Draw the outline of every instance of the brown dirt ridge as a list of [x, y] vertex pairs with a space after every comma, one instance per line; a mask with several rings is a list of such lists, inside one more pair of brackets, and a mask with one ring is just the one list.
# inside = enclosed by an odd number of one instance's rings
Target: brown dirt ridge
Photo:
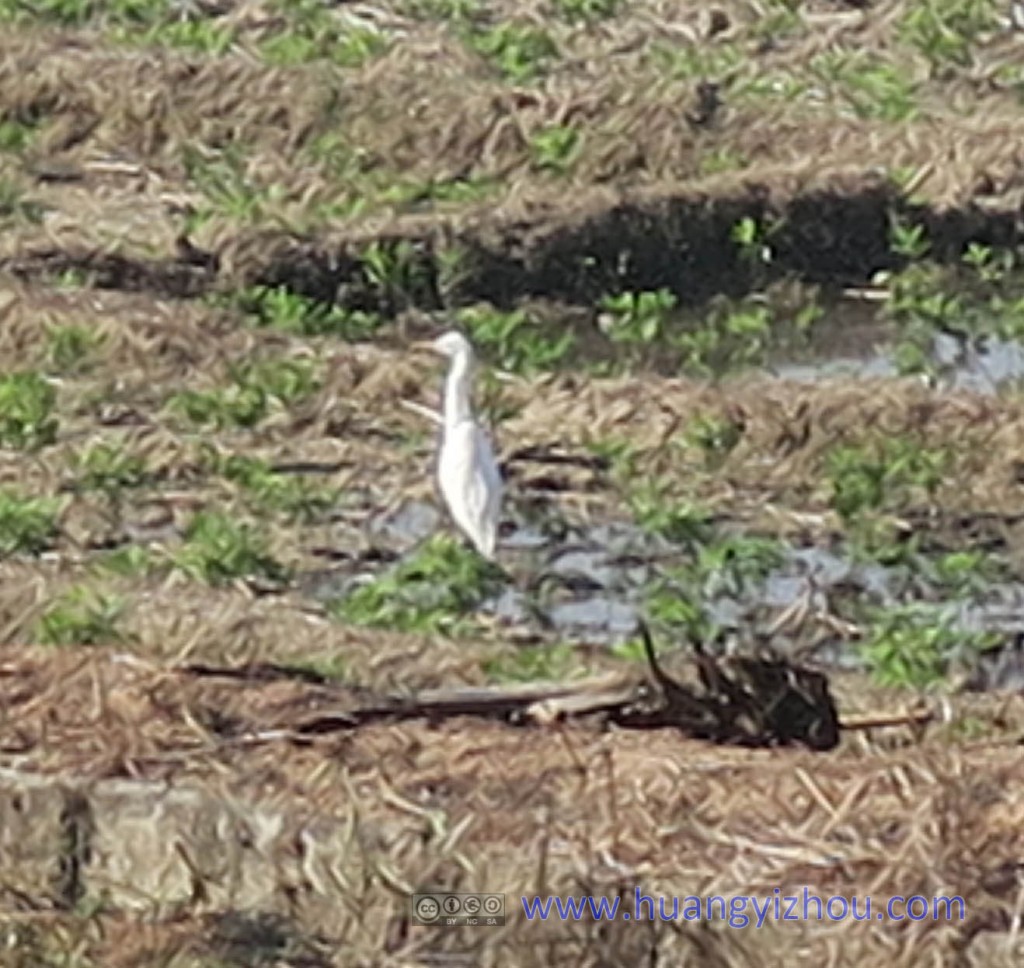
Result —
[[[486, 689], [522, 673], [536, 686], [637, 678], [644, 669], [601, 642], [485, 612], [435, 628], [360, 625], [335, 607], [344, 592], [389, 575], [422, 545], [392, 525], [402, 513], [437, 514], [432, 478], [438, 371], [407, 346], [464, 305], [541, 306], [543, 326], [597, 325], [603, 295], [668, 288], [686, 305], [794, 281], [839, 294], [907, 261], [893, 246], [894, 224], [922, 225], [936, 261], [958, 263], [968, 242], [1007, 247], [1021, 242], [1024, 195], [1024, 32], [996, 2], [775, 0], [382, 0], [372, 3], [257, 0], [0, 3], [0, 854], [0, 967], [265, 968], [587, 965], [1019, 965], [1023, 790], [1021, 690], [978, 692], [961, 676], [926, 696], [816, 662], [815, 649], [852, 650], [863, 634], [838, 586], [755, 616], [781, 631], [810, 683], [827, 683], [830, 715], [814, 749], [773, 720], [699, 735], [634, 716], [351, 715], [382, 696], [402, 709], [427, 693]], [[715, 532], [835, 551], [851, 530], [834, 505], [834, 449], [896, 440], [943, 461], [932, 487], [913, 477], [883, 510], [896, 538], [936, 555], [981, 549], [1005, 559], [1007, 585], [1024, 576], [1024, 413], [1018, 393], [987, 394], [896, 377], [795, 380], [745, 370], [704, 381], [636, 368], [610, 376], [575, 367], [575, 353], [557, 372], [485, 374], [480, 386], [509, 486], [508, 516], [536, 528], [559, 553], [578, 551], [597, 528], [633, 527], [644, 483], [667, 508], [702, 508]], [[965, 919], [776, 922], [738, 930], [721, 921], [528, 921], [519, 899], [534, 895], [658, 896], [782, 894], [806, 890], [824, 897], [962, 896]], [[353, 340], [256, 323], [236, 302], [255, 285], [287, 288], [328, 307], [378, 314], [379, 329]], [[420, 889], [504, 892], [510, 913], [505, 928], [444, 930], [411, 924], [409, 895]], [[509, 587], [574, 592], [520, 547], [507, 557]], [[751, 710], [750, 683], [731, 679], [696, 705], [712, 720]], [[657, 642], [667, 674], [678, 677], [695, 654], [684, 636]], [[691, 439], [695, 420], [730, 442], [700, 450]]]

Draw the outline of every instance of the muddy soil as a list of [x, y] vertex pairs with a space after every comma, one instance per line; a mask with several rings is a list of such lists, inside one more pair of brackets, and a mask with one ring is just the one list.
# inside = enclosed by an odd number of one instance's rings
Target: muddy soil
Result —
[[[35, 372], [53, 393], [47, 414], [24, 416], [22, 398], [3, 396], [0, 505], [0, 916], [0, 965], [251, 965], [1018, 964], [1022, 794], [1020, 633], [1024, 628], [1024, 408], [1013, 384], [1024, 372], [1014, 340], [994, 344], [938, 386], [898, 376], [885, 347], [889, 325], [855, 301], [908, 257], [892, 246], [893, 221], [923, 225], [938, 263], [958, 262], [966, 245], [1015, 246], [1021, 233], [1022, 33], [993, 6], [932, 30], [909, 0], [871, 4], [393, 2], [326, 7], [241, 1], [124, 15], [84, 2], [50, 14], [0, 3], [0, 344], [5, 374]], [[723, 635], [707, 648], [727, 652], [763, 643], [827, 673], [845, 727], [836, 750], [744, 749], [584, 720], [527, 725], [480, 717], [345, 725], [345, 711], [369, 696], [636, 670], [623, 651], [659, 577], [693, 562], [699, 546], [644, 519], [636, 482], [651, 484], [663, 506], [696, 508], [715, 537], [771, 540], [785, 551], [750, 588], [709, 591], [704, 605]], [[441, 370], [409, 345], [481, 299], [500, 309], [531, 306], [549, 332], [576, 331], [579, 347], [556, 367], [495, 375], [488, 356], [478, 398], [492, 422], [508, 486], [500, 555], [507, 582], [466, 615], [432, 631], [369, 627], [333, 607], [354, 589], [387, 575], [448, 529], [431, 482]], [[713, 298], [756, 296], [776, 285], [823, 293], [832, 309], [803, 357], [770, 345], [767, 364], [696, 378], [667, 373], [656, 348], [608, 374], [626, 351], [601, 337], [599, 303], [607, 294], [665, 288], [698, 314]], [[964, 919], [776, 922], [740, 931], [719, 921], [528, 921], [523, 895], [770, 895], [804, 890], [824, 896], [963, 896]], [[943, 604], [950, 588], [915, 564], [981, 548], [1000, 568], [961, 602], [956, 629], [993, 631], [999, 643], [983, 664], [963, 658], [930, 693], [879, 685], [864, 672], [861, 605]], [[835, 502], [834, 449], [892, 438], [946, 456], [937, 479], [894, 496], [888, 523], [913, 556], [865, 563]], [[271, 286], [374, 324], [352, 339], [255, 322], [241, 307], [253, 286]], [[411, 924], [409, 895], [426, 888], [505, 893], [507, 926], [448, 930]], [[205, 513], [252, 528], [245, 552], [195, 535]], [[686, 664], [690, 642], [662, 633], [666, 664]], [[729, 446], [694, 446], [694, 425], [727, 430]], [[735, 234], [744, 223], [766, 232], [756, 259]], [[304, 734], [302, 723], [334, 715], [339, 728]]]

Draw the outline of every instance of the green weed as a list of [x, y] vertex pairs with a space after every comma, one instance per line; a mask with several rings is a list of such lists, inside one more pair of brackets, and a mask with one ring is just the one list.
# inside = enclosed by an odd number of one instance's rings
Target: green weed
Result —
[[[644, 591], [644, 612], [650, 624], [661, 631], [668, 631], [689, 641], [704, 641], [711, 637], [713, 630], [701, 604], [700, 594], [690, 575], [684, 572], [668, 572], [660, 576]], [[640, 646], [642, 639], [637, 639], [622, 647], [629, 656]], [[638, 657], [644, 657], [642, 650]]]
[[884, 685], [924, 688], [941, 680], [953, 661], [969, 659], [981, 652], [999, 645], [999, 637], [991, 633], [973, 632], [952, 627], [952, 613], [923, 605], [914, 605], [886, 611], [875, 617], [860, 651], [874, 677]]
[[481, 0], [406, 0], [405, 9], [411, 16], [426, 19], [444, 21], [455, 24], [470, 22], [481, 18], [483, 11]]
[[95, 490], [114, 493], [126, 488], [138, 487], [146, 482], [147, 474], [145, 461], [142, 457], [125, 452], [122, 447], [99, 442], [92, 445], [77, 457], [77, 485], [84, 490]]
[[20, 449], [33, 449], [55, 442], [59, 422], [53, 413], [56, 397], [52, 384], [36, 372], [28, 371], [0, 376], [0, 445]]
[[316, 59], [324, 59], [343, 67], [358, 67], [382, 53], [387, 47], [386, 38], [376, 30], [353, 24], [347, 24], [335, 11], [318, 0], [287, 0], [274, 5], [286, 21], [284, 28], [263, 41], [260, 48], [264, 57], [271, 63], [286, 65], [301, 65]]
[[946, 553], [929, 563], [932, 580], [943, 588], [948, 594], [963, 595], [982, 592], [995, 581], [1005, 577], [1005, 565], [987, 552], [980, 549], [964, 549]]
[[284, 568], [269, 554], [265, 540], [250, 525], [236, 521], [234, 517], [215, 511], [203, 511], [196, 514], [187, 529], [183, 546], [173, 557], [175, 567], [190, 577], [214, 585], [221, 585], [238, 578], [263, 578], [273, 581], [282, 581], [286, 576]]
[[331, 336], [351, 341], [365, 339], [373, 335], [383, 324], [382, 318], [376, 313], [352, 310], [336, 305], [324, 303], [297, 293], [282, 284], [276, 287], [256, 286], [239, 291], [230, 298], [230, 302], [238, 307], [257, 325], [304, 336]]
[[889, 225], [889, 242], [891, 250], [896, 254], [910, 260], [919, 260], [927, 254], [930, 248], [930, 244], [925, 226], [920, 224], [910, 223], [895, 214], [890, 214]]
[[133, 544], [105, 552], [97, 557], [96, 564], [101, 569], [119, 575], [127, 577], [137, 577], [145, 575], [150, 572], [154, 564], [154, 556], [146, 547]]
[[90, 357], [104, 342], [104, 337], [90, 327], [77, 324], [49, 325], [46, 331], [46, 357], [49, 364], [59, 372], [72, 372], [80, 369], [88, 362]]
[[462, 544], [439, 534], [423, 544], [414, 555], [389, 572], [356, 589], [347, 596], [331, 603], [331, 615], [355, 624], [409, 631], [461, 634], [469, 629], [465, 616], [500, 587], [501, 577], [493, 565]]
[[13, 20], [24, 21], [35, 20], [54, 23], [64, 26], [76, 26], [86, 22], [94, 12], [94, 4], [85, 0], [38, 0], [31, 4], [24, 0], [0, 0], [0, 20]]
[[296, 661], [282, 663], [284, 668], [296, 671], [301, 674], [312, 675], [326, 682], [342, 683], [348, 681], [349, 675], [344, 659], [335, 654], [306, 658]]
[[227, 52], [236, 41], [236, 33], [233, 27], [216, 23], [208, 17], [181, 17], [172, 15], [169, 19], [162, 19], [142, 30], [123, 28], [115, 32], [119, 40], [186, 50], [210, 56], [218, 56]]
[[621, 9], [623, 0], [552, 0], [554, 11], [557, 17], [570, 23], [590, 23], [601, 20], [613, 18]]
[[735, 223], [730, 232], [730, 238], [737, 246], [741, 260], [754, 265], [766, 264], [772, 260], [772, 251], [767, 241], [767, 234], [765, 229], [758, 220], [748, 216], [744, 216]]
[[403, 209], [408, 208], [419, 209], [426, 203], [467, 203], [484, 199], [501, 189], [501, 184], [497, 179], [482, 175], [470, 175], [447, 178], [420, 180], [397, 175], [387, 186], [378, 191], [377, 196], [380, 202], [393, 205]]
[[648, 477], [630, 485], [627, 494], [627, 500], [637, 523], [648, 534], [660, 536], [669, 541], [691, 545], [702, 543], [708, 537], [709, 515], [707, 510], [691, 502], [679, 500], [669, 496], [669, 485], [664, 481]]
[[57, 517], [61, 506], [59, 501], [45, 497], [24, 497], [9, 490], [0, 490], [0, 555], [17, 554], [38, 555], [52, 546], [57, 534]]
[[996, 249], [973, 241], [968, 243], [961, 260], [963, 264], [973, 270], [982, 284], [989, 285], [997, 285], [1006, 281], [1018, 266], [1017, 253], [1012, 249]]
[[36, 634], [41, 643], [54, 646], [96, 645], [120, 642], [123, 638], [116, 625], [124, 610], [123, 602], [117, 597], [109, 596], [85, 586], [76, 586], [62, 595], [47, 608], [40, 619]]
[[232, 145], [214, 152], [196, 145], [186, 145], [183, 151], [183, 161], [187, 177], [207, 199], [209, 204], [192, 214], [188, 228], [191, 232], [216, 213], [244, 224], [253, 224], [270, 217], [286, 196], [282, 186], [276, 184], [268, 186], [261, 185], [249, 175], [243, 153], [237, 146]]
[[504, 77], [515, 83], [522, 84], [535, 80], [558, 54], [558, 48], [548, 33], [540, 28], [509, 22], [503, 22], [495, 26], [470, 32], [468, 36], [469, 44], [496, 67]]
[[700, 450], [704, 455], [706, 468], [712, 470], [719, 466], [740, 441], [743, 433], [743, 426], [737, 419], [716, 415], [697, 414], [691, 421], [685, 433], [685, 439], [688, 444]]
[[599, 306], [606, 315], [603, 321], [604, 332], [612, 342], [638, 345], [649, 344], [656, 341], [664, 335], [667, 323], [678, 301], [669, 289], [663, 288], [655, 291], [629, 292], [603, 296]]
[[586, 440], [585, 445], [588, 451], [596, 457], [607, 462], [611, 465], [612, 476], [623, 486], [627, 487], [635, 473], [636, 463], [639, 456], [633, 444], [629, 439], [617, 436], [611, 436]]
[[565, 680], [573, 669], [575, 656], [572, 646], [566, 643], [542, 644], [518, 647], [513, 652], [485, 660], [482, 664], [483, 671], [490, 679], [500, 682], [523, 682], [546, 681], [552, 682]]
[[501, 311], [485, 303], [459, 310], [457, 320], [474, 344], [489, 351], [489, 355], [503, 369], [526, 374], [555, 368], [563, 361], [573, 346], [575, 336], [567, 330], [557, 335], [548, 332], [554, 325], [540, 322], [523, 309]]
[[336, 490], [316, 487], [301, 477], [276, 472], [264, 461], [238, 454], [226, 456], [215, 455], [212, 460], [215, 471], [239, 486], [244, 493], [247, 500], [255, 510], [279, 513], [292, 520], [309, 522], [320, 518], [339, 503], [340, 493]]
[[901, 40], [916, 49], [928, 59], [934, 72], [951, 66], [968, 67], [974, 61], [972, 49], [982, 35], [999, 29], [1002, 6], [993, 0], [923, 0], [908, 6], [898, 26], [898, 35]]
[[773, 570], [781, 566], [784, 560], [784, 546], [775, 539], [753, 535], [731, 534], [714, 539], [706, 535], [693, 560], [685, 565], [663, 570], [645, 591], [644, 611], [651, 623], [663, 629], [682, 634], [691, 641], [704, 641], [715, 633], [701, 603], [724, 595], [740, 598], [761, 587]]
[[674, 80], [688, 81], [701, 79], [715, 81], [725, 81], [742, 66], [747, 55], [738, 45], [697, 42], [679, 44], [656, 41], [650, 45], [650, 54], [653, 64], [666, 75]]
[[430, 294], [433, 289], [426, 262], [416, 245], [404, 239], [396, 241], [375, 241], [364, 247], [360, 253], [363, 275], [375, 293], [378, 304], [382, 312], [391, 315], [417, 302], [420, 297]]
[[952, 456], [948, 449], [927, 447], [907, 438], [887, 437], [834, 446], [826, 457], [825, 474], [832, 487], [832, 505], [845, 522], [853, 522], [866, 512], [894, 509], [907, 504], [921, 495], [931, 497], [943, 481]]
[[709, 176], [715, 174], [739, 170], [747, 166], [749, 160], [734, 148], [726, 145], [709, 148], [701, 157], [699, 163], [699, 170], [701, 175]]
[[181, 390], [169, 399], [168, 406], [180, 413], [194, 424], [222, 429], [226, 427], [253, 427], [266, 418], [274, 406], [285, 407], [308, 397], [317, 390], [318, 384], [314, 377], [312, 364], [305, 360], [289, 359], [279, 359], [242, 363], [231, 370], [232, 383], [227, 387], [206, 391]]
[[731, 367], [753, 364], [761, 360], [772, 332], [773, 314], [771, 308], [748, 298], [735, 304], [728, 300], [715, 300], [708, 317], [696, 325], [681, 329], [673, 338], [672, 343], [681, 351], [680, 366], [685, 371], [711, 375]]
[[30, 144], [38, 126], [38, 119], [26, 120], [19, 116], [0, 118], [0, 151], [7, 152], [21, 152]]
[[28, 197], [20, 184], [13, 179], [0, 175], [0, 226], [10, 222], [26, 222], [36, 224], [41, 223], [45, 209], [42, 204]]
[[568, 173], [578, 156], [581, 148], [582, 137], [579, 129], [568, 125], [552, 125], [541, 129], [532, 135], [530, 142], [532, 165], [536, 170], [546, 171], [561, 175]]
[[877, 60], [873, 54], [837, 49], [817, 54], [810, 62], [811, 73], [830, 85], [834, 96], [847, 104], [857, 117], [895, 122], [911, 120], [919, 113], [916, 99], [918, 86], [897, 65]]

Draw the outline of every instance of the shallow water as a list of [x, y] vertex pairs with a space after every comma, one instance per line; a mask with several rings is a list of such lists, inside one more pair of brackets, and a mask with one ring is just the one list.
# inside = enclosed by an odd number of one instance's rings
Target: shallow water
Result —
[[[806, 382], [837, 377], [874, 378], [899, 376], [899, 369], [895, 356], [895, 333], [861, 308], [847, 304], [836, 304], [827, 320], [816, 324], [808, 343], [798, 354], [779, 354], [766, 369], [780, 379]], [[1024, 348], [1017, 342], [987, 337], [975, 346], [946, 333], [936, 332], [932, 338], [930, 361], [938, 374], [937, 381], [943, 388], [995, 394], [1006, 386], [1024, 378]]]
[[[951, 599], [942, 587], [932, 584], [921, 569], [905, 564], [890, 566], [858, 560], [843, 546], [782, 546], [782, 559], [760, 579], [736, 581], [714, 572], [701, 588], [701, 605], [707, 620], [723, 634], [717, 648], [728, 648], [768, 633], [781, 650], [807, 647], [807, 627], [771, 629], [786, 610], [800, 605], [810, 614], [850, 615], [852, 606], [896, 607], [918, 603], [935, 609], [936, 619], [966, 634], [985, 631], [1024, 636], [1024, 583], [995, 583]], [[506, 519], [500, 544], [501, 562], [516, 578], [479, 609], [502, 623], [556, 634], [561, 640], [608, 646], [634, 636], [651, 585], [672, 569], [694, 562], [693, 552], [648, 535], [630, 522], [604, 523], [576, 534], [571, 542], [545, 535], [535, 524], [519, 526]], [[374, 521], [370, 530], [390, 545], [384, 557], [404, 558], [444, 523], [438, 509], [422, 502], [409, 502]], [[985, 688], [1024, 684], [1024, 650], [1012, 646], [974, 657], [976, 685]], [[324, 599], [343, 594], [355, 583], [390, 567], [379, 563], [344, 568], [304, 583], [308, 593]], [[827, 636], [814, 647], [816, 660], [835, 667], [860, 668], [863, 664], [856, 647], [837, 636]]]

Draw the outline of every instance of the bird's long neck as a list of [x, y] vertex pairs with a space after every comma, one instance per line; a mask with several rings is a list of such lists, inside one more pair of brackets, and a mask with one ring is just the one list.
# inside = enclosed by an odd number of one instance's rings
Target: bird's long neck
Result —
[[472, 367], [470, 358], [464, 354], [454, 355], [446, 380], [444, 406], [444, 423], [446, 428], [451, 428], [466, 420], [471, 419], [470, 384]]

